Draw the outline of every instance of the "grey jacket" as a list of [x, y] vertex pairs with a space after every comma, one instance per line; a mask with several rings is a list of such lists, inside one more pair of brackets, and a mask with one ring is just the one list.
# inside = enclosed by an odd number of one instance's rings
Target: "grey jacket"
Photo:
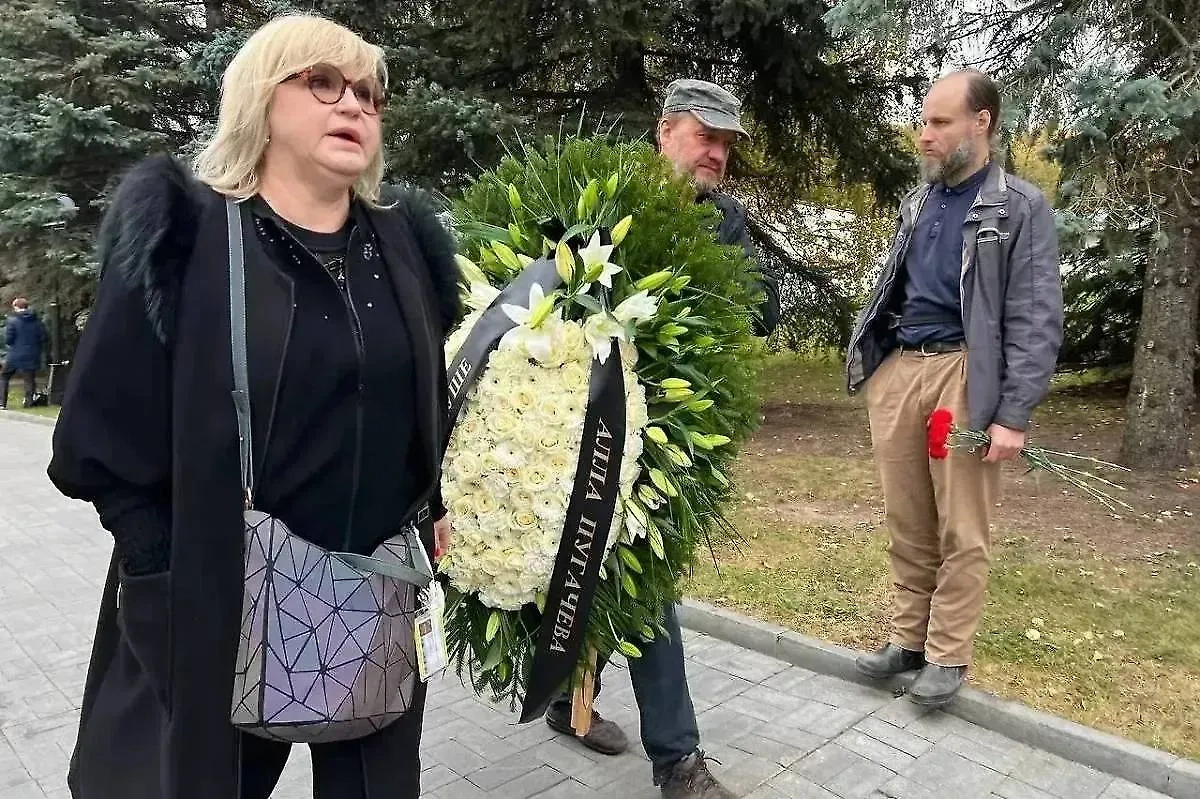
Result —
[[[1056, 231], [1052, 214], [1040, 190], [993, 164], [964, 223], [960, 291], [968, 352], [967, 387], [970, 429], [985, 430], [992, 422], [1016, 430], [1026, 430], [1034, 409], [1046, 392], [1055, 367], [1063, 329], [1062, 294]], [[851, 338], [847, 359], [847, 386], [852, 394], [861, 388], [891, 350], [897, 346], [894, 330], [889, 329], [889, 313], [897, 313], [903, 298], [904, 275], [903, 264], [915, 224], [931, 187], [925, 184], [909, 193], [901, 204], [899, 226], [875, 288], [859, 318]]]

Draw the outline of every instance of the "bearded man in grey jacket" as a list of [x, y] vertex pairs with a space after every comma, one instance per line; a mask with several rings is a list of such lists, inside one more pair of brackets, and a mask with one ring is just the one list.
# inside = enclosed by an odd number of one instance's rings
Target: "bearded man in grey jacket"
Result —
[[[937, 707], [951, 700], [961, 685], [973, 653], [973, 640], [984, 603], [990, 556], [990, 513], [999, 496], [999, 464], [1020, 454], [1033, 410], [1047, 392], [1062, 338], [1062, 293], [1054, 218], [1041, 192], [991, 160], [991, 147], [1000, 117], [1000, 93], [993, 80], [978, 70], [962, 70], [938, 79], [925, 99], [920, 147], [924, 183], [902, 201], [898, 228], [876, 286], [853, 332], [847, 360], [848, 388], [853, 393], [865, 387], [874, 453], [883, 488], [894, 594], [891, 637], [885, 647], [857, 659], [858, 671], [878, 679], [920, 669], [909, 694], [915, 703]], [[987, 432], [992, 442], [982, 453], [953, 449], [947, 459], [930, 457], [926, 423], [938, 406], [952, 410], [957, 425]]]

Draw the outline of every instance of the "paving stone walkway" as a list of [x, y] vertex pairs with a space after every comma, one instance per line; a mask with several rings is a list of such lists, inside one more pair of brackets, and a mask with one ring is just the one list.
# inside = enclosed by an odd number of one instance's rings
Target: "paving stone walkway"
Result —
[[[722, 763], [712, 768], [731, 788], [749, 799], [1152, 799], [1163, 795], [1045, 753], [944, 714], [922, 712], [905, 699], [813, 673], [706, 636], [688, 633], [688, 673], [706, 751]], [[66, 799], [65, 774], [73, 740], [99, 594], [112, 540], [98, 525], [91, 507], [61, 497], [45, 478], [51, 428], [15, 420], [11, 412], [0, 413], [0, 799]], [[477, 700], [452, 677], [439, 680], [431, 690], [423, 746], [423, 785], [428, 799], [613, 797], [619, 799], [654, 799], [649, 766], [636, 743], [632, 752], [615, 758], [598, 755], [536, 723], [518, 727], [513, 715]], [[626, 671], [615, 667], [597, 707], [637, 739], [637, 715]], [[297, 746], [275, 796], [284, 799], [311, 797], [306, 749]]]

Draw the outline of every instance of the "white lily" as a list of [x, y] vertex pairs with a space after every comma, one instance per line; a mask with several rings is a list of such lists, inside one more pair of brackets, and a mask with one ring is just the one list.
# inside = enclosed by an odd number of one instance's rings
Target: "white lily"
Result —
[[541, 363], [549, 362], [555, 350], [557, 340], [561, 337], [562, 317], [562, 308], [554, 310], [536, 329], [520, 323], [504, 335], [497, 348], [505, 351], [515, 349]]
[[556, 295], [552, 294], [547, 298], [541, 285], [535, 282], [530, 289], [528, 307], [506, 303], [501, 306], [504, 313], [518, 325], [536, 328], [547, 318], [553, 308]]
[[555, 338], [559, 333], [562, 322], [562, 309], [553, 307], [558, 296], [556, 292], [546, 296], [540, 284], [534, 283], [530, 289], [528, 307], [506, 303], [501, 305], [503, 312], [518, 325], [506, 333], [499, 345], [502, 349], [519, 348], [528, 355], [540, 361], [548, 361], [554, 349]]
[[596, 231], [592, 236], [587, 246], [579, 250], [578, 254], [583, 264], [583, 272], [586, 279], [597, 280], [607, 288], [612, 288], [612, 277], [622, 271], [622, 267], [610, 262], [609, 258], [614, 249], [614, 245], [600, 245], [600, 233]]
[[652, 318], [657, 312], [660, 299], [650, 296], [647, 291], [641, 291], [620, 302], [613, 311], [614, 318], [621, 323], [636, 322]]
[[615, 338], [622, 341], [626, 340], [626, 332], [623, 324], [608, 313], [596, 313], [588, 317], [584, 324], [584, 336], [593, 349], [595, 357], [602, 363], [606, 362], [611, 349], [611, 340]]
[[471, 282], [469, 293], [464, 300], [466, 305], [472, 309], [479, 310], [489, 307], [495, 299], [500, 294], [500, 290], [485, 282]]

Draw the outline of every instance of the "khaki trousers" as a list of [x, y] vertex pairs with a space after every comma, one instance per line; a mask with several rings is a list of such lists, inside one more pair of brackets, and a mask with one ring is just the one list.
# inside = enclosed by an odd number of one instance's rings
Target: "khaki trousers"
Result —
[[867, 383], [867, 400], [874, 454], [884, 494], [886, 522], [890, 535], [890, 566], [894, 589], [891, 643], [912, 651], [925, 651], [927, 661], [941, 666], [969, 665], [973, 651], [973, 641], [984, 603], [989, 567], [991, 509], [999, 496], [999, 465], [982, 463], [982, 453], [953, 449], [946, 460], [928, 458], [926, 421], [937, 406], [951, 408], [957, 424], [966, 426], [966, 352], [925, 355], [913, 350], [896, 350], [884, 361]]

